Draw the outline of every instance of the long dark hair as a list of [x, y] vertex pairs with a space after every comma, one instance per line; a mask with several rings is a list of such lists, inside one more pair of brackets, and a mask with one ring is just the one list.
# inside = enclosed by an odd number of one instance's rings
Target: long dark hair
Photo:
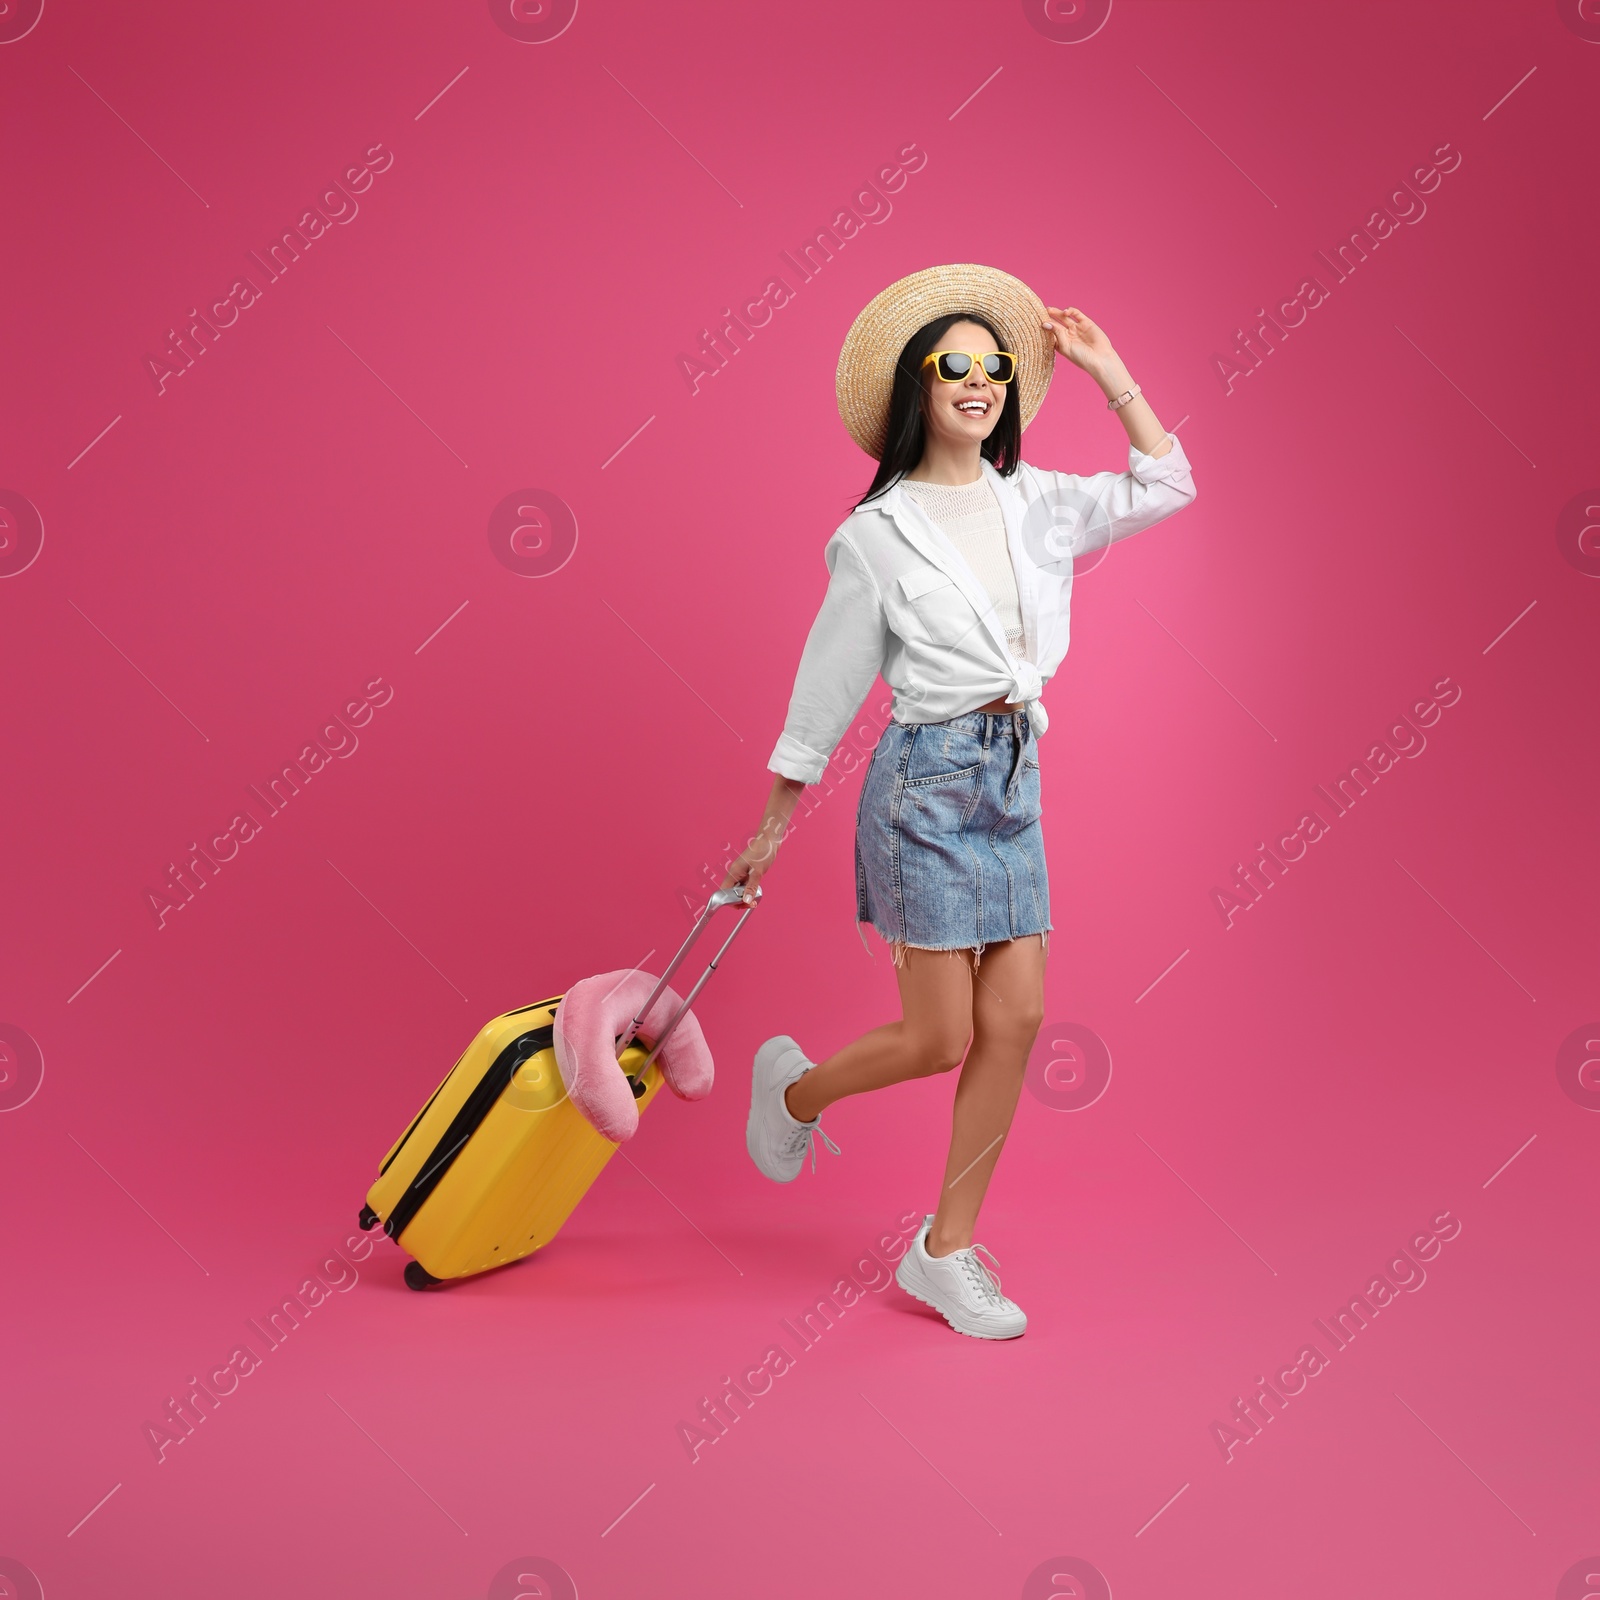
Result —
[[[885, 450], [869, 489], [853, 510], [878, 496], [919, 463], [925, 450], [926, 426], [923, 409], [923, 361], [939, 344], [948, 329], [960, 321], [972, 322], [988, 330], [999, 348], [1005, 345], [1000, 333], [983, 317], [973, 312], [955, 312], [930, 321], [908, 340], [896, 363], [885, 433]], [[980, 446], [980, 454], [1006, 476], [1014, 474], [1020, 463], [1020, 413], [1014, 379], [996, 426]]]

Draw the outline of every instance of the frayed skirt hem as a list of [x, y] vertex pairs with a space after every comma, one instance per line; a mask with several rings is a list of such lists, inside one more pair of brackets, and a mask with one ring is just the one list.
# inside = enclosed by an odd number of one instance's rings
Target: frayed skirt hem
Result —
[[1015, 935], [1010, 939], [925, 945], [894, 937], [866, 919], [857, 919], [857, 926], [863, 945], [872, 953], [865, 939], [864, 927], [871, 925], [885, 943], [890, 947], [893, 964], [897, 967], [905, 965], [910, 950], [916, 949], [936, 953], [971, 952], [975, 969], [986, 950], [995, 944], [1014, 942], [1019, 939], [1037, 937], [1041, 939], [1042, 951], [1047, 955], [1049, 935], [1052, 930], [1049, 926], [1034, 933]]

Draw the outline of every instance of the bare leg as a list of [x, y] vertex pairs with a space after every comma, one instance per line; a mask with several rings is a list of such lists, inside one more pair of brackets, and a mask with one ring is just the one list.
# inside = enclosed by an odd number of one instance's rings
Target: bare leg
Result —
[[913, 1078], [956, 1069], [961, 1063], [973, 1031], [973, 987], [970, 951], [937, 951], [914, 948], [906, 950], [904, 963], [896, 968], [904, 1020], [876, 1027], [817, 1064], [789, 1087], [784, 1103], [798, 1121], [811, 1121], [837, 1099]]
[[954, 1101], [952, 1137], [940, 1200], [925, 1246], [930, 1256], [942, 1256], [971, 1245], [976, 1220], [1013, 1119], [1029, 1054], [1042, 1021], [1045, 957], [1042, 938], [1027, 937], [988, 947], [976, 972], [972, 1008], [974, 1036], [962, 1070]]

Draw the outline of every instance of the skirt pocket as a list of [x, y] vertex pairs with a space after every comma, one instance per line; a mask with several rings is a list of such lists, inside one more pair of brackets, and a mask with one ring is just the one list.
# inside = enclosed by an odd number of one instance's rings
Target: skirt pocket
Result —
[[907, 790], [921, 789], [941, 785], [955, 785], [965, 782], [970, 782], [981, 770], [981, 764], [974, 764], [970, 767], [947, 773], [938, 773], [922, 777], [906, 779], [904, 786]]
[[906, 754], [903, 785], [907, 790], [946, 784], [957, 785], [974, 780], [983, 770], [984, 749], [979, 734], [946, 723], [916, 725], [910, 733], [910, 747]]

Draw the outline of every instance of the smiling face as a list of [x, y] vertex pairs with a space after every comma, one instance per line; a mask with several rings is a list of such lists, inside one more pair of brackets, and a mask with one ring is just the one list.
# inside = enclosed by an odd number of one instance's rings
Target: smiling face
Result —
[[[965, 379], [958, 382], [941, 382], [931, 364], [923, 371], [924, 415], [932, 436], [948, 444], [975, 444], [987, 438], [996, 425], [1006, 402], [1007, 386], [991, 384], [976, 361]], [[962, 350], [981, 355], [1001, 348], [986, 328], [970, 321], [958, 321], [939, 339], [939, 349]]]

